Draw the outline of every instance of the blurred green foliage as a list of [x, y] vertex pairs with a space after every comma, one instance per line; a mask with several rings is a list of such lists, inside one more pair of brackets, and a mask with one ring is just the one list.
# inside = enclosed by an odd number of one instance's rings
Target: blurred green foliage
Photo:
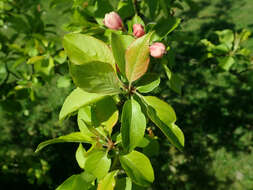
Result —
[[[199, 0], [169, 1], [162, 0], [175, 8], [162, 10], [169, 11], [181, 19], [181, 27], [175, 30], [166, 41], [170, 47], [167, 56], [166, 63], [171, 70], [181, 74], [174, 77], [182, 82], [181, 97], [168, 88], [172, 84], [166, 83], [167, 76], [163, 71], [162, 65], [156, 65], [151, 69], [161, 73], [161, 84], [155, 93], [171, 104], [175, 109], [186, 138], [186, 146], [185, 151], [181, 153], [170, 147], [168, 142], [158, 130], [150, 126], [150, 134], [158, 135], [160, 139], [153, 139], [149, 145], [143, 149], [144, 153], [152, 157], [152, 163], [155, 170], [156, 180], [152, 189], [164, 189], [243, 190], [251, 190], [253, 186], [253, 123], [253, 80], [252, 61], [253, 39], [251, 35], [247, 41], [241, 42], [230, 68], [221, 69], [219, 59], [224, 59], [234, 48], [236, 36], [247, 30], [253, 32], [253, 22], [250, 15], [253, 4], [252, 0], [215, 0], [211, 1]], [[92, 27], [92, 22], [85, 22], [91, 18], [84, 10], [86, 6], [85, 1], [79, 0], [46, 0], [1, 0], [0, 5], [0, 127], [1, 132], [0, 141], [0, 184], [11, 188], [22, 187], [29, 189], [54, 189], [73, 173], [79, 173], [78, 165], [74, 165], [74, 153], [76, 146], [67, 144], [49, 147], [38, 156], [34, 152], [36, 146], [39, 142], [59, 136], [75, 130], [76, 126], [75, 121], [70, 121], [62, 123], [58, 123], [58, 113], [65, 98], [73, 88], [67, 69], [66, 58], [62, 50], [61, 41], [61, 36], [68, 31], [83, 30], [87, 27]], [[224, 31], [234, 36], [231, 49], [217, 54], [217, 47], [224, 42], [218, 38]], [[153, 6], [148, 7], [141, 1], [139, 7], [141, 14], [157, 18], [157, 5], [155, 1], [145, 0]], [[100, 33], [101, 29], [93, 28], [88, 33]], [[125, 14], [122, 8], [121, 17]]]

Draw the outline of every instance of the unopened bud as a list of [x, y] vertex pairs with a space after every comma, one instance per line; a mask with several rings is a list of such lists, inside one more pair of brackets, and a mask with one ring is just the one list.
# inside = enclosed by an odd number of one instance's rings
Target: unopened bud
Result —
[[121, 19], [119, 15], [115, 12], [111, 12], [106, 14], [104, 19], [103, 22], [105, 26], [111, 29], [115, 30], [119, 30], [123, 28], [123, 24]]
[[164, 44], [159, 42], [155, 42], [157, 43], [152, 44], [149, 48], [151, 56], [156, 58], [160, 58], [165, 54], [166, 50], [166, 48]]
[[145, 34], [144, 27], [140, 24], [134, 24], [133, 27], [133, 35], [137, 38], [141, 37], [142, 36]]

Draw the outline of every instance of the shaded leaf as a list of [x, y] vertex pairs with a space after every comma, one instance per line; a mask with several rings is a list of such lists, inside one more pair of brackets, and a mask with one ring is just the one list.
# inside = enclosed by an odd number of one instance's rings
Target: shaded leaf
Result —
[[132, 188], [132, 182], [130, 178], [129, 177], [125, 177], [123, 178], [117, 179], [116, 182], [115, 190], [131, 190]]
[[159, 86], [160, 82], [160, 78], [159, 75], [150, 73], [145, 74], [137, 83], [136, 86], [137, 86], [137, 90], [142, 93], [146, 93], [150, 92], [155, 89], [155, 88]]
[[110, 64], [102, 62], [91, 62], [84, 64], [80, 65], [70, 64], [70, 72], [73, 78], [74, 83], [79, 87], [84, 90], [91, 93], [110, 94], [117, 94], [121, 92], [121, 87], [119, 81], [113, 68]]

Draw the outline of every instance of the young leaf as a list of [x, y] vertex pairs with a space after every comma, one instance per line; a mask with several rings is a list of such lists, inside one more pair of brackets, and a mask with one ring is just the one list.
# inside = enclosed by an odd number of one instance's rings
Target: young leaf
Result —
[[96, 61], [97, 62], [90, 62], [82, 65], [70, 64], [70, 72], [72, 76], [74, 82], [77, 86], [86, 91], [90, 93], [111, 94], [117, 94], [121, 92], [121, 87], [119, 81], [115, 72], [110, 64], [104, 62], [100, 62]]
[[72, 133], [71, 133], [67, 135], [58, 137], [58, 138], [53, 139], [45, 141], [39, 144], [35, 152], [37, 152], [44, 148], [45, 147], [51, 144], [60, 143], [69, 142], [92, 143], [93, 141], [90, 137], [80, 132], [74, 132]]
[[76, 159], [78, 163], [79, 167], [83, 169], [84, 167], [84, 166], [86, 159], [86, 155], [85, 157], [86, 151], [83, 147], [81, 143], [80, 143], [75, 155]]
[[112, 49], [116, 64], [118, 65], [120, 71], [124, 76], [125, 74], [125, 52], [126, 50], [129, 46], [134, 40], [134, 38], [132, 36], [128, 35], [120, 35], [113, 32], [112, 31], [111, 39], [111, 43]]
[[88, 190], [93, 186], [92, 183], [95, 179], [94, 176], [90, 175], [87, 171], [84, 172], [80, 174], [73, 175], [66, 180], [59, 186], [58, 186], [56, 190], [80, 190], [80, 189], [84, 190]]
[[79, 88], [73, 90], [70, 94], [65, 100], [60, 112], [59, 116], [59, 120], [62, 120], [67, 116], [76, 111], [81, 107], [91, 104], [105, 97], [105, 95], [100, 94], [90, 93], [86, 92]]
[[114, 60], [112, 53], [109, 47], [103, 42], [91, 36], [87, 35], [74, 33], [71, 33], [64, 36], [63, 43], [64, 48], [71, 62], [78, 65], [84, 64], [90, 62], [102, 62], [111, 64], [114, 69], [115, 69]]
[[94, 136], [94, 134], [90, 131], [88, 126], [86, 125], [91, 125], [91, 106], [87, 106], [80, 108], [78, 111], [78, 116], [77, 118], [79, 130], [84, 134], [88, 135], [89, 136]]
[[144, 114], [142, 113], [141, 108], [138, 102], [133, 99], [126, 101], [123, 107], [122, 115], [121, 120], [121, 129], [120, 129], [122, 137], [122, 142], [124, 149], [130, 152], [131, 151], [139, 144], [143, 137], [145, 132], [146, 124], [146, 119]]
[[173, 110], [167, 103], [162, 101], [155, 97], [148, 98], [144, 97], [142, 97], [142, 98], [144, 105], [145, 110], [149, 117], [161, 130], [172, 144], [178, 148], [179, 150], [183, 150], [184, 142], [184, 137], [183, 133], [178, 132], [178, 130], [173, 124], [176, 120], [176, 116]]
[[97, 190], [114, 190], [115, 184], [115, 182], [116, 184], [115, 179], [116, 174], [117, 176], [118, 170], [114, 171], [113, 171], [109, 173], [99, 182]]
[[150, 92], [156, 88], [160, 83], [160, 79], [159, 75], [150, 73], [145, 74], [139, 81], [138, 81], [136, 85], [137, 85], [137, 90], [142, 93], [146, 93]]
[[111, 159], [108, 158], [106, 152], [102, 150], [95, 150], [91, 152], [87, 155], [87, 158], [85, 162], [84, 169], [90, 173], [92, 174], [99, 179], [102, 179], [108, 172], [110, 168], [111, 164]]
[[132, 182], [130, 178], [129, 177], [126, 177], [118, 179], [117, 178], [116, 183], [115, 190], [132, 190]]
[[149, 33], [135, 40], [128, 48], [125, 55], [126, 66], [125, 70], [126, 72], [126, 76], [130, 84], [134, 81], [141, 77], [141, 76], [145, 74], [148, 68], [150, 58], [149, 55], [149, 43], [150, 37], [152, 34], [153, 33]]
[[132, 151], [132, 152], [126, 155], [122, 156], [120, 156], [120, 161], [121, 165], [129, 177], [137, 184], [143, 186], [149, 186], [154, 180], [154, 174], [152, 166], [149, 160], [145, 155], [141, 153], [136, 151]]

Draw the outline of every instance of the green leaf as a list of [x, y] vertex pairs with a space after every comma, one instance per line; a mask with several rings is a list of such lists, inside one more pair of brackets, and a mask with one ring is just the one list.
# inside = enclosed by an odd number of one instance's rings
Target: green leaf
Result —
[[119, 114], [117, 107], [112, 97], [109, 96], [97, 102], [92, 106], [91, 113], [92, 113], [91, 118], [94, 126], [101, 126], [103, 127], [111, 134], [113, 126], [117, 123]]
[[133, 2], [132, 0], [127, 0], [125, 1], [120, 1], [118, 5], [118, 11], [117, 11], [121, 18], [124, 20], [124, 19], [132, 17], [135, 14]]
[[145, 24], [141, 17], [136, 14], [135, 15], [132, 19], [133, 20], [131, 20], [127, 22], [128, 28], [128, 33], [131, 34], [132, 34], [133, 30], [133, 25], [136, 24], [140, 24], [144, 26], [145, 28]]
[[134, 40], [134, 38], [132, 36], [128, 35], [120, 35], [113, 32], [112, 31], [111, 40], [111, 45], [114, 57], [117, 64], [121, 73], [124, 75], [125, 75], [125, 52], [126, 50], [129, 46]]
[[151, 106], [157, 111], [157, 115], [160, 119], [166, 123], [172, 123], [176, 122], [176, 115], [174, 110], [170, 105], [165, 102], [154, 96], [144, 96], [144, 99], [147, 104]]
[[181, 22], [181, 19], [173, 17], [168, 17], [170, 18], [161, 18], [158, 22], [154, 27], [153, 30], [155, 30], [155, 32], [153, 36], [151, 37], [151, 41], [160, 41], [164, 38], [170, 33], [178, 27]]
[[75, 155], [76, 159], [78, 163], [79, 167], [83, 169], [84, 167], [84, 166], [86, 159], [86, 155], [85, 157], [86, 151], [83, 147], [81, 143], [80, 143]]
[[39, 61], [35, 62], [34, 63], [34, 68], [35, 72], [42, 75], [49, 76], [51, 72], [54, 67], [54, 61], [52, 57], [49, 57], [49, 59], [43, 59]]
[[160, 83], [160, 79], [159, 75], [151, 73], [148, 73], [146, 74], [137, 82], [136, 87], [137, 85], [137, 90], [142, 93], [146, 93], [150, 92], [156, 88], [157, 87], [158, 87]]
[[87, 106], [80, 108], [78, 111], [78, 116], [77, 118], [79, 130], [83, 133], [91, 137], [92, 136], [96, 136], [89, 130], [89, 126], [92, 125], [91, 116], [91, 106]]
[[[182, 94], [182, 90], [183, 82], [181, 78], [178, 74], [175, 74], [171, 72], [171, 77], [169, 81], [168, 82], [169, 87], [174, 91], [180, 95]], [[168, 71], [165, 73], [168, 74]]]
[[219, 66], [219, 68], [220, 66], [223, 70], [228, 71], [230, 68], [235, 62], [234, 58], [232, 56], [228, 56], [226, 57], [218, 58]]
[[219, 39], [220, 42], [226, 44], [229, 49], [231, 49], [233, 45], [234, 37], [234, 32], [232, 30], [228, 29], [222, 31], [218, 31], [214, 32], [218, 35]]
[[77, 86], [86, 91], [90, 93], [111, 94], [117, 94], [121, 92], [121, 88], [119, 80], [115, 72], [110, 64], [102, 62], [91, 62], [84, 64], [80, 65], [70, 64], [70, 72], [72, 76], [74, 82]]
[[154, 174], [152, 166], [149, 160], [145, 155], [141, 153], [136, 151], [132, 151], [132, 152], [126, 155], [122, 156], [120, 156], [120, 161], [121, 165], [129, 177], [137, 184], [143, 186], [149, 186], [154, 180]]
[[120, 129], [122, 136], [122, 142], [124, 149], [130, 152], [131, 151], [139, 144], [143, 137], [145, 132], [146, 124], [146, 119], [144, 114], [142, 113], [141, 108], [138, 102], [133, 99], [126, 101], [123, 107], [122, 115], [121, 120], [121, 129]]
[[118, 179], [117, 178], [116, 183], [115, 190], [132, 190], [132, 182], [130, 178], [129, 177], [126, 177]]
[[73, 90], [70, 94], [65, 100], [60, 112], [59, 116], [59, 120], [61, 120], [65, 118], [67, 116], [76, 111], [80, 108], [87, 105], [91, 104], [105, 97], [105, 95], [100, 94], [90, 93], [86, 92], [79, 88]]
[[83, 34], [71, 33], [66, 35], [65, 34], [63, 41], [63, 45], [67, 55], [72, 63], [78, 65], [84, 64], [90, 62], [103, 62], [111, 64], [114, 69], [115, 69], [114, 60], [112, 53], [112, 52], [108, 46], [103, 42], [91, 36]]
[[97, 190], [114, 190], [115, 184], [116, 184], [115, 179], [116, 174], [117, 176], [118, 170], [115, 171], [113, 171], [109, 173], [99, 182]]
[[126, 76], [130, 84], [134, 81], [141, 77], [141, 76], [145, 74], [148, 68], [150, 58], [149, 55], [149, 43], [150, 37], [152, 34], [153, 33], [149, 33], [135, 40], [129, 47], [126, 52], [125, 56], [126, 64], [126, 69], [125, 67], [126, 72]]
[[172, 107], [170, 106], [165, 102], [155, 97], [149, 96], [145, 97], [141, 97], [144, 102], [144, 106], [149, 117], [156, 126], [158, 126], [172, 144], [178, 148], [179, 150], [183, 150], [184, 142], [184, 137], [183, 133], [180, 133], [179, 130], [181, 131], [180, 129], [174, 126], [174, 122], [176, 121], [176, 116], [174, 111]]
[[88, 190], [93, 186], [92, 183], [95, 179], [94, 177], [87, 172], [83, 172], [80, 174], [73, 175], [66, 180], [59, 186], [58, 186], [56, 190], [80, 190], [80, 189], [84, 190]]
[[33, 56], [35, 57], [30, 57], [32, 58], [28, 59], [27, 64], [33, 64], [39, 61], [43, 61], [41, 60], [45, 59], [45, 56]]
[[71, 81], [70, 77], [66, 76], [62, 76], [58, 78], [57, 83], [57, 87], [60, 88], [66, 88], [70, 87], [71, 83]]
[[90, 137], [80, 132], [74, 132], [72, 133], [71, 133], [67, 135], [58, 137], [58, 138], [53, 139], [45, 141], [39, 144], [35, 152], [37, 152], [44, 148], [45, 147], [51, 144], [60, 143], [69, 142], [92, 143], [93, 141]]
[[85, 170], [92, 174], [99, 179], [102, 179], [108, 172], [110, 168], [111, 164], [111, 159], [108, 158], [106, 152], [102, 150], [94, 150], [88, 154], [87, 157], [84, 167]]

